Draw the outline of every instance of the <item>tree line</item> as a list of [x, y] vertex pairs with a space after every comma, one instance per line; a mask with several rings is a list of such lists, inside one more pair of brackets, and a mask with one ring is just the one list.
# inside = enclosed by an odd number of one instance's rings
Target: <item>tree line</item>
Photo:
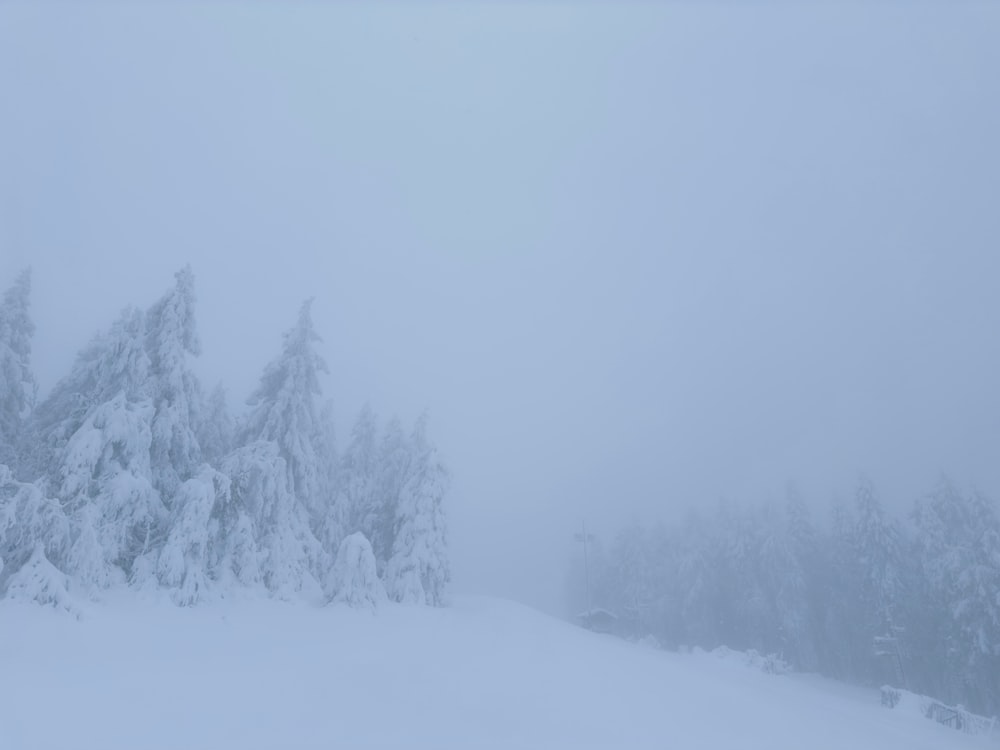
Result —
[[[652, 636], [667, 648], [723, 646], [777, 655], [796, 668], [866, 685], [889, 683], [992, 715], [1000, 713], [1000, 508], [982, 492], [964, 491], [944, 476], [929, 493], [915, 502], [907, 518], [888, 514], [870, 481], [861, 479], [852, 500], [836, 503], [828, 523], [815, 524], [799, 494], [790, 490], [786, 502], [745, 509], [723, 503], [710, 514], [692, 512], [680, 523], [648, 527], [635, 523], [620, 531], [607, 551], [598, 542], [589, 549], [593, 604], [615, 614], [618, 632], [632, 638]], [[582, 571], [578, 570], [572, 586], [577, 603], [582, 602]]]
[[113, 587], [165, 588], [177, 604], [188, 605], [238, 589], [259, 589], [277, 597], [376, 603], [379, 599], [443, 605], [450, 576], [443, 502], [449, 483], [449, 472], [428, 436], [426, 414], [407, 432], [396, 418], [382, 424], [367, 405], [359, 415], [343, 452], [336, 449], [332, 408], [322, 401], [321, 375], [327, 371], [307, 300], [283, 340], [281, 350], [266, 366], [243, 414], [232, 414], [222, 385], [206, 394], [189, 364], [201, 351], [196, 325], [194, 276], [189, 266], [176, 273], [174, 285], [148, 309], [128, 308], [78, 354], [71, 371], [39, 402], [31, 364], [30, 271], [23, 272], [0, 301], [0, 595], [69, 607], [80, 598], [96, 599]]

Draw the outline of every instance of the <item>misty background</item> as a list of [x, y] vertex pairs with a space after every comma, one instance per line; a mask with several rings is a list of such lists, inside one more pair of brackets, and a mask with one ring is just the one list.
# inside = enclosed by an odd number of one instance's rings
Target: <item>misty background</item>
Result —
[[1000, 96], [1000, 9], [994, 4], [839, 4], [513, 5], [75, 6], [2, 3], [0, 18], [0, 289], [9, 285], [21, 267], [33, 266], [34, 363], [43, 396], [69, 369], [76, 352], [123, 307], [157, 298], [187, 261], [196, 273], [202, 354], [196, 366], [208, 387], [221, 378], [235, 407], [246, 398], [304, 298], [315, 295], [314, 317], [331, 371], [323, 390], [334, 399], [342, 446], [362, 404], [410, 423], [424, 409], [455, 478], [448, 506], [456, 591], [506, 595], [561, 614], [572, 536], [582, 521], [608, 535], [631, 519], [675, 518], [687, 507], [781, 496], [790, 481], [819, 509], [867, 473], [890, 506], [906, 507], [942, 473], [1000, 496], [1000, 300]]

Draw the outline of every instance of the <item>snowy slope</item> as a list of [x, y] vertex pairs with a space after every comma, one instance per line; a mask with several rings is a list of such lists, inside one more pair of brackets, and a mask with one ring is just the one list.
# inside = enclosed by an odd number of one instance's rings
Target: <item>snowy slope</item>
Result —
[[49, 609], [0, 601], [0, 748], [196, 749], [201, 748], [586, 748], [876, 748], [880, 750], [978, 747], [985, 745], [912, 714], [880, 708], [877, 692], [844, 687], [812, 677], [766, 675], [737, 661], [707, 654], [675, 655], [586, 632], [513, 603], [487, 599], [465, 599], [448, 610], [390, 605], [373, 614], [337, 607], [314, 609], [302, 605], [251, 601], [182, 609], [159, 603], [120, 602], [93, 608], [78, 621]]

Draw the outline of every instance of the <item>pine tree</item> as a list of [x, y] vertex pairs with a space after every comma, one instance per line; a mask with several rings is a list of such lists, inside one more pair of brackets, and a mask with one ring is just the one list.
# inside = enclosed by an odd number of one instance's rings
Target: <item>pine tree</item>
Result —
[[226, 388], [220, 382], [211, 392], [205, 404], [204, 412], [200, 421], [198, 433], [198, 441], [205, 462], [217, 466], [221, 459], [233, 449], [235, 440], [235, 423], [228, 406]]
[[187, 266], [175, 274], [175, 286], [150, 308], [145, 317], [146, 326], [145, 345], [149, 360], [149, 395], [153, 398], [154, 414], [151, 426], [150, 464], [153, 472], [153, 484], [169, 504], [179, 485], [194, 474], [202, 460], [197, 434], [202, 397], [198, 380], [188, 366], [188, 357], [200, 355], [200, 344], [196, 329], [194, 312], [195, 300], [193, 271]]
[[319, 375], [328, 371], [325, 362], [315, 350], [315, 344], [321, 340], [314, 329], [311, 314], [312, 300], [307, 300], [301, 307], [296, 325], [284, 334], [282, 353], [266, 366], [259, 385], [247, 402], [252, 407], [242, 431], [241, 440], [244, 444], [259, 440], [273, 441], [277, 446], [288, 471], [289, 487], [296, 498], [312, 516], [320, 516], [327, 498], [323, 496], [323, 470], [320, 464], [321, 452], [317, 445], [317, 438], [321, 434], [315, 401], [321, 394]]
[[400, 508], [403, 489], [411, 476], [413, 455], [412, 445], [408, 442], [398, 418], [392, 417], [383, 429], [378, 451], [374, 487], [374, 508], [368, 512], [364, 529], [371, 523], [369, 538], [375, 554], [380, 574], [385, 574], [386, 567], [395, 550], [396, 536], [399, 528]]
[[[853, 627], [859, 637], [854, 647], [857, 653], [856, 661], [862, 668], [861, 678], [866, 681], [890, 682], [906, 687], [908, 666], [906, 656], [909, 635], [903, 627], [906, 571], [904, 544], [901, 527], [887, 518], [870, 481], [863, 477], [856, 491], [852, 533], [850, 541], [854, 574], [852, 598], [857, 610]], [[870, 658], [865, 658], [867, 644], [873, 644]]]
[[24, 424], [34, 407], [37, 388], [30, 365], [31, 343], [35, 328], [29, 314], [29, 303], [31, 287], [30, 270], [24, 270], [0, 301], [0, 464], [15, 466], [23, 450], [22, 444]]
[[149, 396], [149, 361], [144, 349], [145, 323], [141, 312], [128, 308], [107, 334], [96, 338], [78, 357], [71, 374], [59, 383], [36, 411], [33, 429], [43, 487], [57, 495], [72, 523], [72, 543], [66, 558], [67, 572], [75, 575], [87, 590], [101, 589], [127, 578], [137, 584], [147, 580], [158, 544], [165, 534], [166, 510], [153, 484], [150, 461], [152, 402]]
[[863, 477], [856, 491], [854, 530], [852, 538], [853, 550], [862, 575], [861, 592], [871, 625], [877, 631], [886, 631], [894, 625], [896, 604], [900, 595], [902, 559], [902, 544], [898, 527], [887, 520], [870, 481]]
[[326, 552], [334, 559], [341, 542], [348, 533], [348, 510], [341, 491], [341, 478], [337, 450], [334, 415], [332, 402], [327, 401], [319, 413], [314, 444], [316, 452], [318, 467], [313, 514], [313, 525], [316, 535]]
[[811, 521], [808, 508], [802, 496], [794, 486], [788, 485], [784, 510], [785, 530], [798, 577], [785, 587], [782, 603], [782, 626], [785, 638], [784, 657], [801, 668], [812, 671], [817, 668], [818, 650], [815, 635], [816, 610], [821, 601], [815, 595], [818, 577], [816, 552], [820, 544], [820, 537]]
[[[282, 598], [291, 598], [299, 594], [316, 599], [321, 595], [321, 580], [328, 568], [326, 555], [310, 529], [306, 510], [293, 494], [286, 463], [277, 444], [271, 441], [255, 441], [232, 452], [220, 465], [220, 471], [230, 479], [230, 514], [236, 513], [235, 522], [230, 522], [237, 538], [230, 542], [233, 571], [242, 582], [250, 583], [258, 576], [268, 590]], [[255, 572], [248, 558], [252, 538], [258, 557]]]
[[342, 508], [346, 517], [345, 524], [347, 533], [361, 532], [369, 541], [375, 537], [380, 525], [379, 521], [380, 511], [377, 489], [378, 470], [377, 435], [377, 419], [370, 406], [366, 403], [357, 417], [351, 433], [351, 439], [340, 460], [340, 481], [338, 507]]
[[842, 680], [869, 681], [872, 660], [871, 633], [865, 626], [865, 610], [861, 596], [861, 574], [856, 553], [854, 536], [857, 525], [852, 505], [841, 497], [833, 507], [830, 532], [826, 538], [824, 561], [826, 567], [817, 591], [825, 605], [820, 615], [818, 637], [823, 644], [823, 660], [824, 672]]
[[8, 466], [0, 465], [0, 593], [15, 598], [34, 600], [44, 604], [55, 603], [60, 606], [69, 601], [68, 580], [55, 566], [64, 564], [69, 547], [71, 534], [69, 521], [58, 502], [46, 497], [36, 485], [17, 481]]
[[1000, 588], [1000, 575], [997, 565], [1000, 560], [1000, 517], [994, 504], [979, 493], [964, 494], [945, 477], [926, 499], [917, 505], [914, 516], [917, 528], [916, 547], [925, 580], [926, 591], [924, 600], [925, 638], [937, 645], [933, 668], [949, 677], [942, 689], [946, 697], [980, 710], [1000, 704], [1000, 606], [996, 593]]
[[78, 355], [70, 374], [59, 382], [36, 410], [31, 421], [31, 429], [35, 458], [30, 466], [33, 476], [45, 478], [54, 492], [62, 481], [61, 459], [67, 444], [92, 410], [122, 394], [128, 402], [134, 404], [148, 400], [149, 360], [144, 347], [144, 318], [142, 312], [128, 307], [121, 314], [108, 333], [96, 336]]
[[692, 511], [687, 514], [676, 537], [676, 577], [678, 588], [676, 596], [679, 606], [681, 627], [675, 638], [684, 645], [710, 647], [718, 644], [719, 617], [716, 608], [716, 577], [712, 572], [718, 568], [713, 565], [715, 543], [709, 529], [709, 525], [699, 513]]
[[634, 635], [639, 636], [650, 634], [657, 629], [653, 622], [654, 609], [657, 598], [657, 567], [654, 559], [650, 535], [642, 525], [633, 522], [619, 533], [612, 547], [610, 564], [611, 584], [608, 588], [612, 594], [611, 610], [621, 618], [626, 628]]
[[171, 589], [174, 601], [181, 605], [191, 605], [203, 600], [213, 588], [222, 593], [232, 585], [251, 587], [261, 582], [260, 554], [254, 539], [253, 522], [242, 502], [232, 496], [232, 480], [225, 474], [204, 464], [198, 474], [184, 482], [178, 490], [169, 535], [158, 558], [157, 572], [160, 583]]
[[[152, 565], [166, 532], [167, 512], [151, 481], [149, 453], [151, 443], [150, 422], [152, 418], [152, 405], [147, 401], [132, 403], [122, 393], [93, 410], [68, 442], [61, 458], [62, 481], [58, 493], [79, 530], [74, 543], [73, 556], [78, 576], [89, 570], [94, 577], [82, 583], [92, 588], [98, 588], [126, 579], [136, 584], [145, 584], [152, 572]], [[96, 548], [90, 544], [88, 524], [96, 535]]]
[[426, 435], [426, 414], [418, 419], [410, 441], [412, 457], [407, 479], [400, 494], [393, 545], [393, 553], [386, 570], [386, 586], [389, 594], [395, 601], [440, 606], [447, 602], [447, 586], [450, 580], [450, 566], [447, 550], [443, 500], [448, 488], [449, 475], [435, 448]]

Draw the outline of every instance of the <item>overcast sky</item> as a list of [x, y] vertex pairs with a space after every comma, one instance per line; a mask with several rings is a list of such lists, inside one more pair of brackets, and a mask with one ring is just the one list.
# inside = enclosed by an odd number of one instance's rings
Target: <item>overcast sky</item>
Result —
[[204, 383], [225, 380], [235, 406], [243, 402], [305, 297], [313, 296], [343, 442], [362, 403], [411, 422], [424, 407], [455, 476], [450, 508], [456, 588], [511, 596], [557, 612], [574, 530], [583, 518], [605, 533], [632, 519], [671, 518], [680, 507], [781, 496], [789, 480], [820, 505], [868, 472], [887, 500], [903, 505], [928, 488], [941, 471], [1000, 496], [1000, 7], [946, 2], [812, 5], [804, 3], [311, 5], [278, 4], [48, 6], [2, 2], [0, 6], [0, 288], [26, 264], [34, 268], [35, 362], [43, 392], [68, 371], [77, 350], [129, 303], [145, 307], [171, 285], [173, 272], [190, 261], [197, 277]]

